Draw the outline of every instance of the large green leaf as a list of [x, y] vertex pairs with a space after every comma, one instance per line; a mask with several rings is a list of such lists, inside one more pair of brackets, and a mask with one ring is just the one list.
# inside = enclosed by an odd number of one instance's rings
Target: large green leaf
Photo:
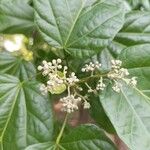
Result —
[[142, 9], [146, 10], [150, 10], [150, 0], [123, 0], [126, 2], [125, 5], [128, 9], [129, 10], [135, 9], [136, 10], [144, 10]]
[[51, 106], [49, 102], [47, 97], [40, 94], [39, 88], [39, 84], [35, 82], [30, 81], [28, 82], [21, 82], [16, 78], [12, 76], [4, 74], [1, 74], [0, 77], [0, 149], [3, 150], [21, 150], [34, 143], [47, 142], [51, 140], [53, 127], [52, 122], [52, 117]]
[[146, 11], [132, 11], [126, 15], [126, 18], [124, 26], [118, 34], [116, 35], [115, 40], [115, 41], [120, 43], [126, 46], [131, 46], [139, 44], [150, 43], [150, 11], [144, 12]]
[[146, 94], [150, 96], [150, 44], [145, 44], [143, 45], [133, 46], [123, 50], [119, 57], [119, 59], [123, 61], [123, 67], [128, 68], [129, 71], [131, 76], [136, 76], [138, 81], [138, 88], [140, 89]]
[[131, 150], [149, 150], [150, 148], [150, 99], [146, 96], [140, 91], [136, 88], [131, 87], [126, 84], [126, 83], [122, 82], [122, 85], [120, 93], [114, 92], [111, 87], [112, 86], [108, 86], [107, 88], [100, 97], [100, 100], [108, 116], [116, 130], [119, 136], [127, 145]]
[[84, 0], [43, 0], [34, 0], [34, 5], [36, 13], [35, 14], [36, 22], [38, 26], [40, 32], [43, 37], [50, 45], [61, 49], [65, 49], [68, 53], [74, 56], [82, 58], [83, 57], [89, 57], [102, 49], [109, 44], [120, 29], [122, 27], [124, 18], [124, 12], [122, 6], [122, 2], [119, 0], [104, 0], [102, 1], [98, 0], [97, 2], [89, 0], [88, 1]]
[[29, 78], [32, 78], [32, 76], [34, 80], [36, 72], [35, 68], [31, 62], [28, 62], [24, 60], [19, 56], [17, 57], [18, 56], [13, 56], [13, 54], [8, 52], [1, 52], [0, 55], [0, 71], [1, 73], [5, 73], [19, 77], [20, 80], [25, 80]]
[[83, 125], [81, 126], [76, 128], [69, 134], [64, 137], [58, 147], [53, 143], [52, 142], [46, 143], [36, 144], [32, 146], [30, 146], [25, 150], [56, 150], [59, 146], [59, 150], [116, 150], [115, 146], [113, 144], [104, 133], [103, 131], [94, 125]]
[[150, 12], [148, 11], [131, 11], [131, 12], [126, 14], [125, 24], [124, 25], [120, 32], [116, 35], [114, 40], [108, 45], [106, 50], [100, 55], [102, 61], [106, 62], [105, 60], [107, 59], [107, 63], [104, 63], [105, 67], [105, 70], [110, 68], [110, 64], [109, 66], [107, 65], [111, 58], [115, 58], [120, 54], [122, 50], [128, 47], [141, 44], [145, 44], [150, 43]]
[[25, 33], [25, 34], [29, 33], [33, 30], [34, 24], [33, 11], [32, 7], [31, 7], [25, 2], [20, 1], [20, 2], [3, 1], [1, 2], [0, 3], [0, 32], [5, 33]]
[[33, 0], [0, 0], [1, 3], [2, 1], [5, 2], [3, 1], [7, 2], [5, 1], [10, 2], [22, 2], [22, 1], [27, 3]]

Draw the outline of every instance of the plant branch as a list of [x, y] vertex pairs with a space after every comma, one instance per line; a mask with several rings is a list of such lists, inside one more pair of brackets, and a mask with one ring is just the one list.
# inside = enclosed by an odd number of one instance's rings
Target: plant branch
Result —
[[57, 137], [56, 141], [56, 145], [59, 145], [59, 143], [63, 134], [67, 121], [68, 117], [68, 113], [67, 113], [64, 120], [62, 127]]
[[90, 80], [91, 79], [103, 77], [106, 77], [108, 75], [106, 74], [96, 74], [98, 75], [88, 76], [90, 77], [81, 78], [79, 82], [76, 83], [83, 83]]

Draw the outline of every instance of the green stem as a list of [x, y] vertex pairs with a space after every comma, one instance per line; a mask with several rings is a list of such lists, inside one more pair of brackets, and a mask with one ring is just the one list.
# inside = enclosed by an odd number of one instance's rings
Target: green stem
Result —
[[98, 75], [88, 76], [90, 77], [81, 78], [79, 82], [76, 83], [83, 83], [91, 79], [103, 77], [106, 77], [108, 75], [106, 74], [96, 74]]
[[56, 140], [56, 145], [59, 145], [59, 143], [63, 134], [67, 121], [68, 117], [68, 113], [67, 113], [64, 120], [62, 127], [59, 134], [58, 135], [57, 139]]

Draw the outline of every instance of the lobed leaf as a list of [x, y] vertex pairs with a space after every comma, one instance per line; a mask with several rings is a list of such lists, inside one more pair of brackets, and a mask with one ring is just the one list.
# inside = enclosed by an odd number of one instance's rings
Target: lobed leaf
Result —
[[47, 143], [36, 144], [32, 146], [30, 146], [25, 150], [45, 150], [43, 149], [51, 150], [55, 150], [59, 147], [60, 150], [96, 150], [96, 149], [101, 150], [107, 150], [105, 149], [112, 150], [116, 150], [115, 146], [113, 144], [104, 133], [103, 131], [94, 125], [83, 125], [76, 128], [69, 134], [65, 136], [62, 140], [59, 145], [54, 145], [56, 144], [51, 142]]
[[4, 0], [0, 1], [0, 32], [3, 33], [21, 33], [28, 34], [32, 32], [34, 27], [34, 15], [33, 8], [26, 3], [27, 2], [17, 1], [19, 2], [3, 1]]
[[120, 138], [126, 143], [129, 148], [129, 149], [136, 150], [148, 150], [150, 146], [150, 99], [139, 90], [136, 88], [131, 87], [126, 84], [126, 83], [122, 82], [121, 92], [117, 93], [113, 91], [111, 86], [108, 86], [107, 88], [100, 97], [100, 100], [102, 104], [104, 109], [107, 114], [117, 133]]
[[115, 41], [120, 43], [126, 46], [131, 46], [135, 45], [142, 44], [150, 43], [150, 12], [148, 11], [132, 11], [126, 15], [125, 23], [123, 27], [120, 32], [116, 35], [115, 40]]
[[29, 145], [36, 143], [47, 142], [51, 140], [53, 128], [52, 119], [52, 115], [51, 106], [48, 100], [48, 97], [44, 96], [41, 95], [39, 89], [39, 83], [30, 81], [22, 82], [21, 82], [16, 78], [12, 76], [4, 74], [0, 74], [0, 144], [1, 150], [11, 150], [9, 149], [18, 150], [22, 150], [28, 146]]
[[25, 80], [33, 77], [33, 79], [35, 78], [36, 70], [32, 63], [30, 62], [28, 62], [24, 60], [19, 56], [18, 57], [12, 54], [13, 53], [5, 52], [1, 52], [0, 55], [0, 71], [1, 73], [5, 73], [16, 76], [17, 77], [21, 80]]
[[107, 0], [101, 1], [94, 1], [88, 0], [87, 2], [84, 0], [43, 0], [45, 1], [39, 0], [34, 0], [34, 6], [36, 11], [35, 16], [36, 23], [40, 32], [43, 37], [50, 45], [58, 48], [63, 49], [73, 56], [81, 58], [86, 57], [90, 57], [96, 53], [101, 51], [105, 47], [109, 44], [120, 29], [122, 27], [124, 19], [124, 13], [121, 1], [117, 0], [113, 0], [111, 1]]

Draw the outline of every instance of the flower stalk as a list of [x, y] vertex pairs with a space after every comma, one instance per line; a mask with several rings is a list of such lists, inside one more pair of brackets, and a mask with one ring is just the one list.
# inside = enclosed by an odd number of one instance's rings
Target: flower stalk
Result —
[[63, 124], [59, 133], [56, 139], [56, 145], [59, 146], [59, 143], [61, 139], [66, 125], [68, 117], [68, 113], [67, 112], [63, 123]]

